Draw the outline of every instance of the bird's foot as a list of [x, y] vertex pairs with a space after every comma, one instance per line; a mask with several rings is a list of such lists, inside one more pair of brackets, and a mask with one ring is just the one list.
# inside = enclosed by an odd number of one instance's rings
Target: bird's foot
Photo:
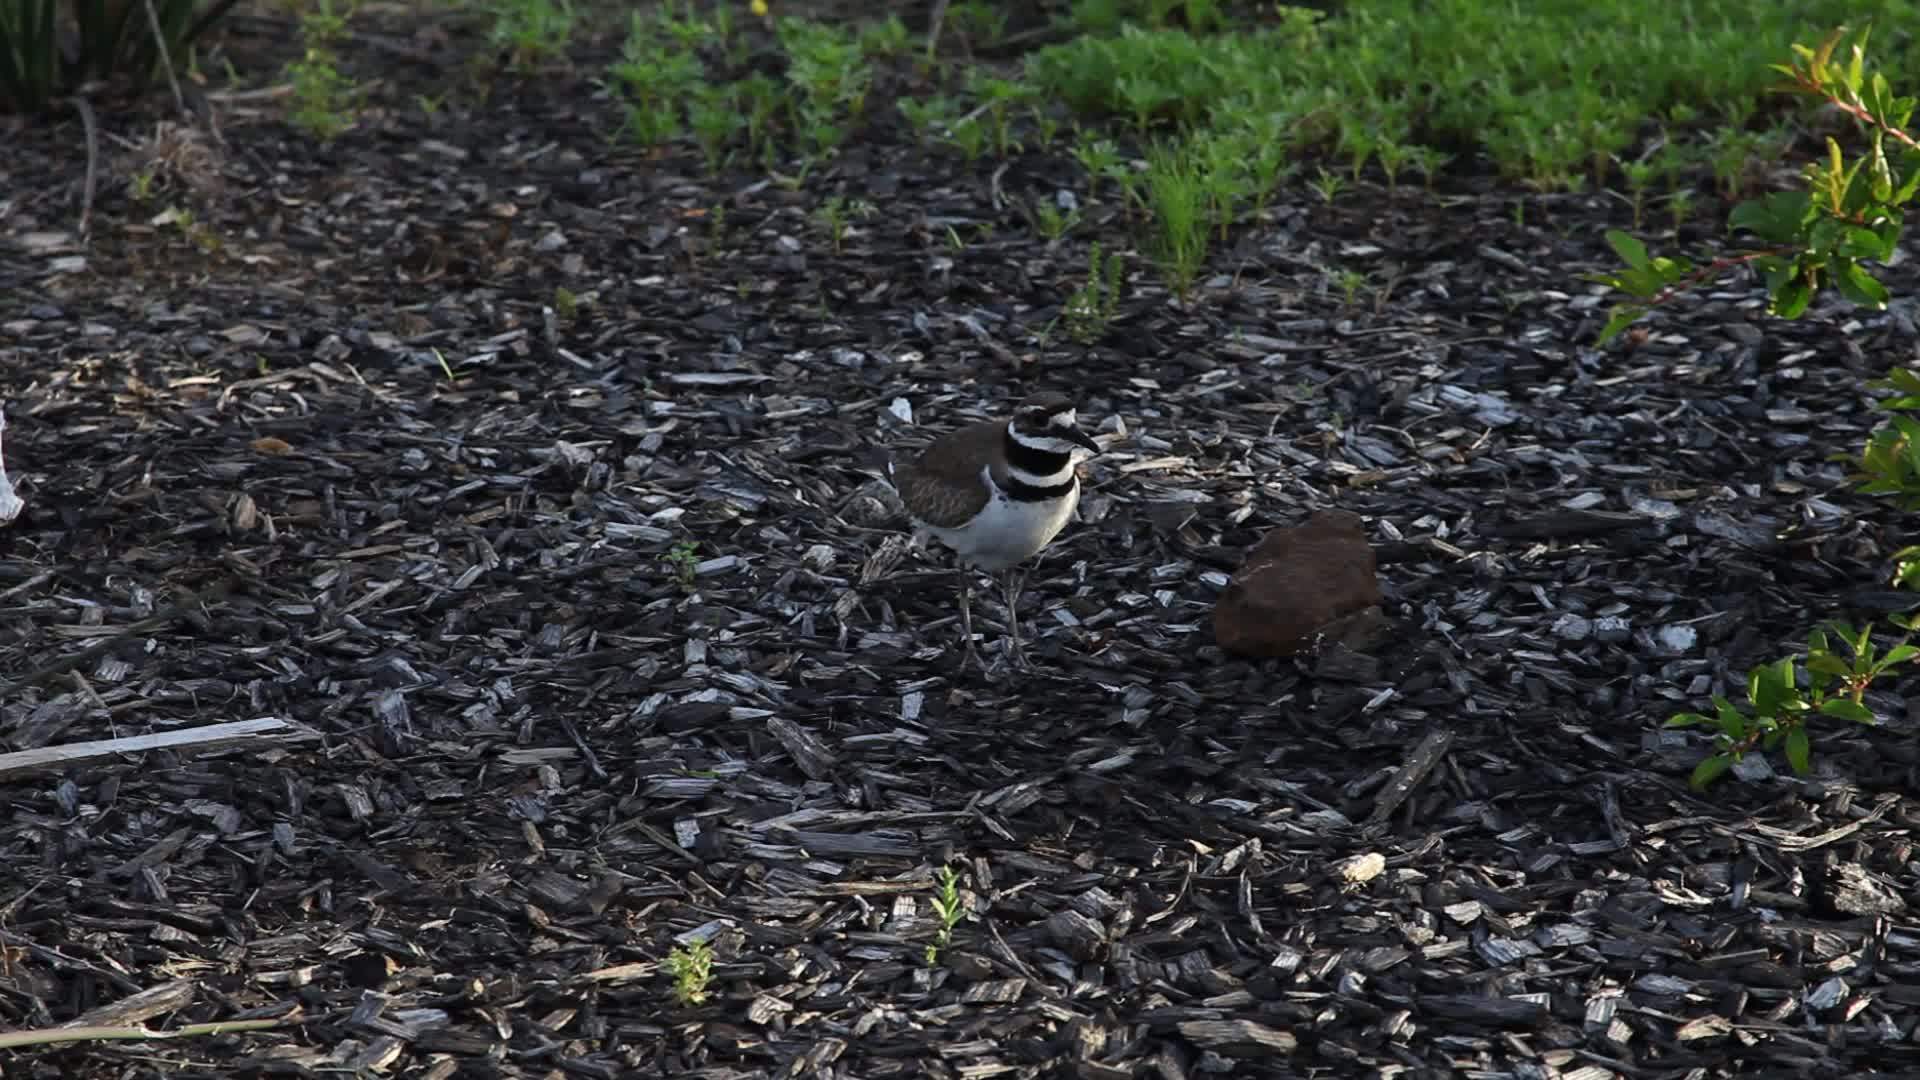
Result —
[[957, 674], [966, 674], [970, 669], [985, 673], [988, 669], [970, 637], [966, 642], [957, 662], [955, 669]]
[[1024, 673], [1032, 670], [1032, 666], [1029, 661], [1022, 645], [1018, 639], [1009, 638], [1005, 644], [1003, 654], [1005, 660], [1011, 670]]

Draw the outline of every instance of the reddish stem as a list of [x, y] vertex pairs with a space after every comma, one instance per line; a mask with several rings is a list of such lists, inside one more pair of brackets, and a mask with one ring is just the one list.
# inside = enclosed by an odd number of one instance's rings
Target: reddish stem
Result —
[[1797, 249], [1791, 246], [1744, 253], [1736, 256], [1722, 256], [1667, 287], [1650, 299], [1643, 302], [1648, 310], [1671, 301], [1674, 297], [1703, 282], [1718, 276], [1728, 269], [1765, 257], [1789, 254]]
[[1825, 99], [1863, 124], [1880, 129], [1911, 148], [1920, 149], [1920, 142], [1903, 130], [1890, 126], [1856, 102], [1843, 100], [1819, 81], [1808, 71], [1795, 64], [1792, 70], [1795, 82], [1803, 92]]

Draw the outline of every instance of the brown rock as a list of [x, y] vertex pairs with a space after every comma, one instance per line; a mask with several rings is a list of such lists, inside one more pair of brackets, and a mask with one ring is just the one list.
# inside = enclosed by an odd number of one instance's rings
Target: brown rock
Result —
[[1244, 655], [1268, 657], [1292, 656], [1310, 647], [1317, 633], [1332, 623], [1378, 605], [1381, 600], [1374, 554], [1358, 516], [1344, 511], [1317, 512], [1303, 525], [1273, 529], [1256, 545], [1217, 602], [1213, 618], [1216, 640], [1223, 649]]

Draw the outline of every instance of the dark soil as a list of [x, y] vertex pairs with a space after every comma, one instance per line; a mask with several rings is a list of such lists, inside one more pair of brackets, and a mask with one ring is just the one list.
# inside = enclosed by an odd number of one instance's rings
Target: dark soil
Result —
[[[266, 716], [295, 722], [299, 738], [116, 758], [0, 783], [0, 1027], [281, 1019], [268, 1031], [0, 1052], [7, 1077], [303, 1075], [586, 1077], [1835, 1076], [1920, 1069], [1912, 680], [1876, 683], [1879, 729], [1820, 725], [1811, 777], [1753, 766], [1701, 797], [1685, 784], [1705, 738], [1658, 725], [1797, 646], [1822, 618], [1866, 619], [1909, 603], [1883, 584], [1911, 521], [1849, 491], [1842, 462], [1880, 419], [1867, 384], [1920, 343], [1908, 307], [1874, 315], [1833, 303], [1781, 324], [1746, 277], [1675, 302], [1630, 342], [1592, 349], [1608, 301], [1576, 275], [1615, 264], [1599, 233], [1632, 220], [1612, 196], [1530, 196], [1461, 167], [1432, 190], [1353, 184], [1330, 205], [1298, 182], [1231, 233], [1188, 303], [1170, 298], [1123, 211], [1061, 151], [966, 162], [878, 124], [794, 187], [609, 139], [620, 111], [593, 83], [614, 45], [581, 46], [576, 69], [473, 80], [477, 41], [377, 11], [356, 25], [356, 76], [380, 80], [357, 129], [326, 145], [286, 124], [281, 100], [212, 96], [223, 142], [154, 133], [159, 113], [103, 109], [103, 174], [80, 245], [85, 140], [77, 117], [9, 126], [0, 167], [0, 350], [8, 462], [29, 507], [0, 537], [0, 749], [19, 750]], [[1022, 604], [1034, 674], [961, 672], [945, 555], [906, 553], [868, 465], [874, 449], [908, 447], [1043, 387], [1072, 393], [1109, 450], [1090, 464], [1081, 516], [1036, 565]], [[1334, 506], [1365, 516], [1397, 633], [1378, 653], [1247, 663], [1212, 646], [1211, 601], [1261, 532]], [[1051, 328], [1096, 242], [1130, 254], [1118, 317], [1090, 347]], [[228, 34], [229, 54], [263, 79], [291, 52], [291, 24], [255, 15]], [[709, 1001], [675, 1003], [668, 954], [700, 938], [715, 948]], [[956, 868], [970, 914], [931, 968], [940, 867]], [[1057, 244], [1037, 235], [1029, 208], [1069, 190], [1085, 220]], [[836, 248], [817, 212], [834, 195], [871, 204]], [[1717, 237], [1726, 205], [1704, 197], [1683, 242]], [[996, 608], [977, 601], [987, 653], [999, 648]], [[1888, 273], [1896, 296], [1916, 293], [1910, 261]], [[1657, 212], [1640, 233], [1676, 246]]]

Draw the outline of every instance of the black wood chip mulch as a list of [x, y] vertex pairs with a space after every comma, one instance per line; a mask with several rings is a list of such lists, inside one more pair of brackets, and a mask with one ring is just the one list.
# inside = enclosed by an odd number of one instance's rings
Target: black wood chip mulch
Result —
[[[8, 1075], [939, 1076], [1815, 1077], [1920, 1070], [1912, 680], [1879, 683], [1880, 729], [1821, 729], [1810, 778], [1753, 760], [1705, 797], [1685, 785], [1704, 738], [1658, 726], [1800, 644], [1816, 621], [1885, 611], [1887, 554], [1912, 539], [1901, 514], [1850, 493], [1840, 461], [1880, 419], [1865, 382], [1916, 353], [1912, 314], [1824, 306], [1795, 324], [1768, 320], [1748, 279], [1672, 304], [1636, 347], [1590, 348], [1607, 302], [1576, 275], [1612, 263], [1598, 230], [1628, 224], [1614, 199], [1509, 195], [1457, 175], [1438, 194], [1356, 187], [1329, 206], [1301, 185], [1231, 236], [1186, 306], [1133, 254], [1116, 323], [1090, 348], [1047, 328], [1086, 273], [1086, 244], [1125, 245], [1130, 227], [1061, 154], [962, 164], [876, 132], [791, 189], [604, 139], [618, 114], [580, 89], [502, 86], [483, 109], [390, 110], [324, 147], [245, 101], [227, 105], [209, 184], [135, 205], [123, 183], [142, 151], [115, 146], [84, 257], [72, 238], [81, 161], [78, 122], [18, 130], [0, 167], [0, 362], [9, 464], [29, 507], [0, 537], [0, 749], [11, 751], [264, 716], [295, 721], [301, 735], [202, 754], [158, 752], [0, 782], [0, 1027], [283, 1019], [276, 1029], [160, 1043], [93, 1042], [1, 1054]], [[1023, 613], [1036, 674], [956, 674], [952, 580], [941, 558], [908, 551], [864, 463], [1045, 386], [1069, 391], [1110, 450], [1091, 464], [1081, 517], [1034, 568]], [[1210, 603], [1260, 531], [1330, 506], [1361, 513], [1378, 545], [1396, 640], [1373, 655], [1250, 664], [1212, 647]], [[701, 939], [715, 950], [709, 1000], [675, 1003], [668, 954]], [[1019, 207], [1074, 191], [1085, 221], [1058, 244], [1034, 236]], [[930, 968], [939, 867], [957, 869], [968, 914]], [[816, 212], [834, 194], [869, 204], [836, 251]], [[1897, 296], [1920, 291], [1909, 262], [1889, 274]], [[202, 237], [157, 213], [190, 205]]]

